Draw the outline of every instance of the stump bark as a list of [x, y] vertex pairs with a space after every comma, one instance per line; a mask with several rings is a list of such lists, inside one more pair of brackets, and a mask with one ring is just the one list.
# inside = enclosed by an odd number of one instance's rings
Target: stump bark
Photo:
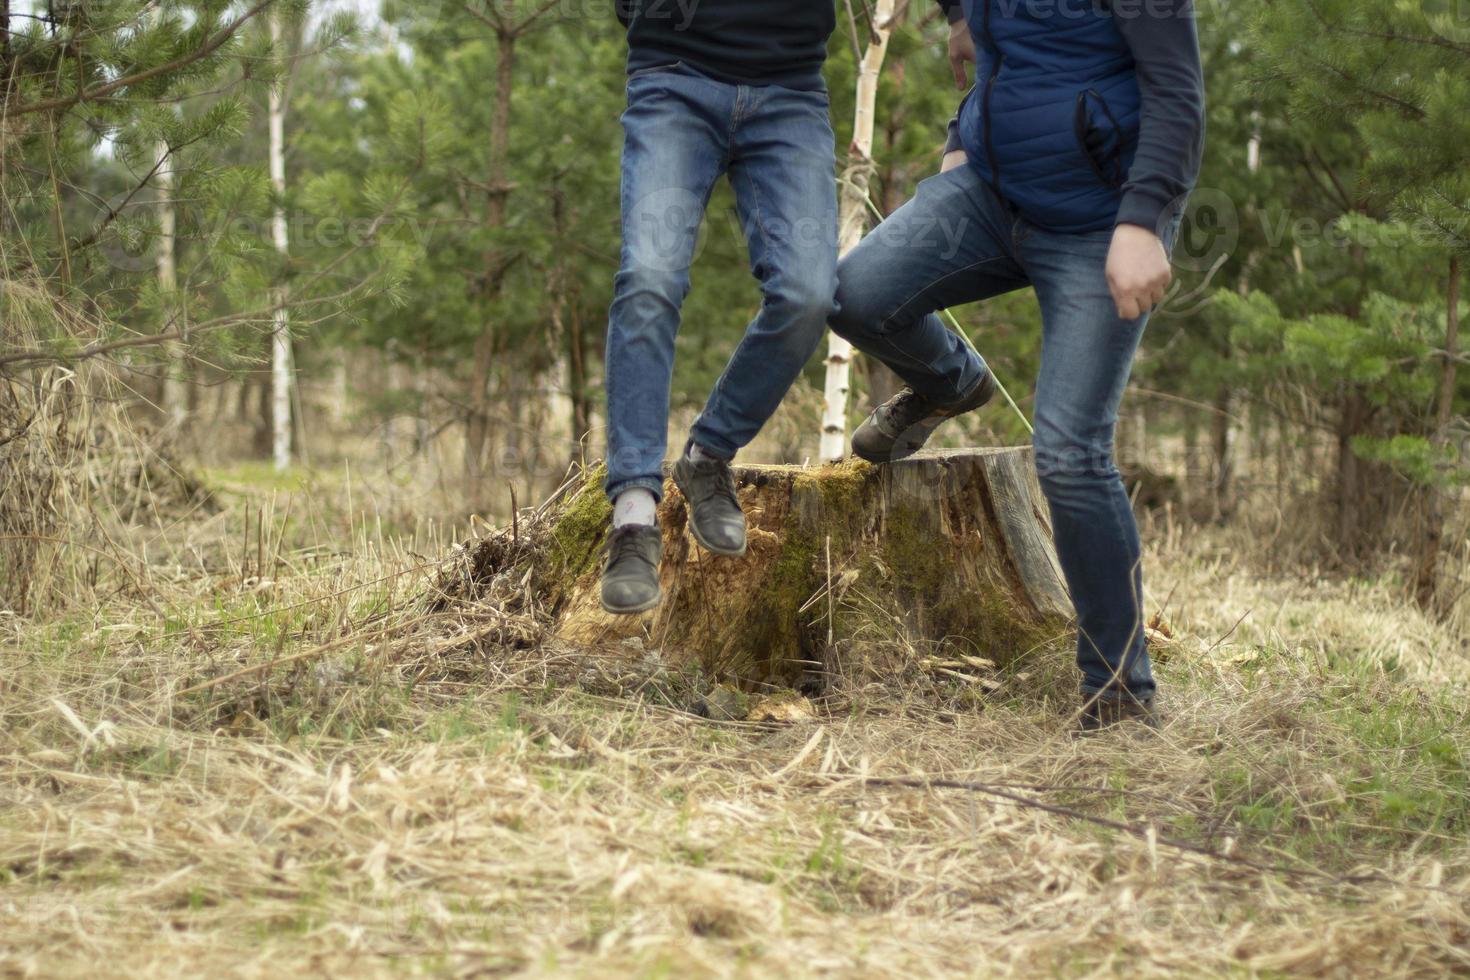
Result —
[[1002, 664], [1064, 630], [1073, 613], [1052, 548], [1050, 524], [1027, 448], [927, 452], [880, 468], [855, 460], [817, 468], [769, 465], [736, 466], [737, 491], [750, 525], [748, 554], [737, 559], [709, 555], [687, 534], [684, 502], [670, 480], [659, 512], [665, 535], [662, 605], [643, 616], [621, 617], [603, 613], [598, 600], [599, 551], [611, 517], [600, 487], [600, 469], [558, 507], [543, 568], [552, 587], [559, 639], [582, 646], [617, 646], [633, 636], [674, 662], [698, 661], [713, 673], [751, 683], [796, 683], [854, 642], [907, 643], [917, 648], [948, 645]]

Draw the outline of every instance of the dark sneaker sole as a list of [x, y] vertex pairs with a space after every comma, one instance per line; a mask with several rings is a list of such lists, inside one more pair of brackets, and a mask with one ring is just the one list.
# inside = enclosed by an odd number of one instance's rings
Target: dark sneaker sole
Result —
[[629, 607], [617, 607], [608, 603], [605, 599], [601, 599], [601, 607], [605, 612], [615, 615], [634, 615], [652, 610], [661, 603], [663, 597], [661, 591], [651, 599], [640, 605]]
[[684, 498], [686, 511], [688, 515], [687, 525], [697, 544], [707, 551], [718, 556], [731, 557], [742, 557], [747, 553], [748, 542], [743, 542], [739, 550], [731, 550], [719, 548], [707, 541], [700, 532], [693, 517], [692, 507], [689, 503], [689, 496], [681, 482], [676, 475], [674, 479], [675, 484]]
[[930, 426], [919, 425], [925, 428], [925, 439], [915, 441], [911, 439], [901, 443], [897, 443], [886, 453], [866, 452], [854, 444], [852, 453], [865, 461], [874, 464], [890, 463], [905, 459], [922, 450], [938, 425], [954, 416], [947, 416]]
[[[938, 417], [922, 420], [899, 437], [887, 453], [866, 453], [853, 441], [853, 454], [870, 463], [878, 464], [896, 462], [907, 458], [922, 450], [936, 429], [945, 422], [983, 407], [993, 399], [997, 391], [997, 385], [993, 373], [989, 372], [977, 385], [975, 390], [958, 404], [953, 411]], [[915, 439], [913, 434], [921, 432], [923, 439]]]

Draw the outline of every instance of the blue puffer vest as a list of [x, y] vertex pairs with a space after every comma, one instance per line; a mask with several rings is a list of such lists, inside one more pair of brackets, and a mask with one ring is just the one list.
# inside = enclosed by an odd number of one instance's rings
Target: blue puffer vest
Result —
[[1076, 233], [1112, 228], [1121, 200], [1121, 190], [1137, 146], [1140, 106], [1134, 60], [1104, 3], [1091, 0], [963, 0], [963, 8], [977, 48], [977, 83], [960, 110], [959, 133], [972, 167], [1026, 218], [1047, 230]]

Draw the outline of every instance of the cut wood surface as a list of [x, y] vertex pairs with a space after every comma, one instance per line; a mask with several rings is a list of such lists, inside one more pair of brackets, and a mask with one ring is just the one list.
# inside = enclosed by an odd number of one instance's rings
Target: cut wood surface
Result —
[[805, 674], [831, 669], [845, 647], [869, 639], [892, 642], [896, 635], [921, 650], [945, 647], [1004, 663], [1065, 630], [1072, 611], [1054, 554], [1046, 508], [1036, 482], [1029, 447], [927, 452], [896, 464], [877, 466], [854, 460], [820, 467], [737, 465], [738, 495], [750, 524], [748, 553], [742, 558], [715, 557], [699, 549], [687, 532], [684, 500], [670, 481], [659, 514], [665, 533], [662, 605], [639, 617], [605, 614], [598, 601], [599, 558], [610, 515], [596, 474], [558, 506], [547, 560], [554, 565], [558, 637], [579, 646], [618, 646], [636, 637], [638, 646], [677, 661], [697, 660], [716, 673], [751, 682], [796, 682]]

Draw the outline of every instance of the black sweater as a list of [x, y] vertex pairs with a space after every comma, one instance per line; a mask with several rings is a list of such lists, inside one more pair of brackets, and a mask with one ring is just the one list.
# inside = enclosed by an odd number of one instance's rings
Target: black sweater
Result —
[[627, 29], [629, 47], [628, 72], [680, 62], [714, 78], [728, 82], [815, 90], [823, 88], [821, 69], [825, 59], [827, 42], [836, 25], [833, 0], [615, 0], [617, 15]]

